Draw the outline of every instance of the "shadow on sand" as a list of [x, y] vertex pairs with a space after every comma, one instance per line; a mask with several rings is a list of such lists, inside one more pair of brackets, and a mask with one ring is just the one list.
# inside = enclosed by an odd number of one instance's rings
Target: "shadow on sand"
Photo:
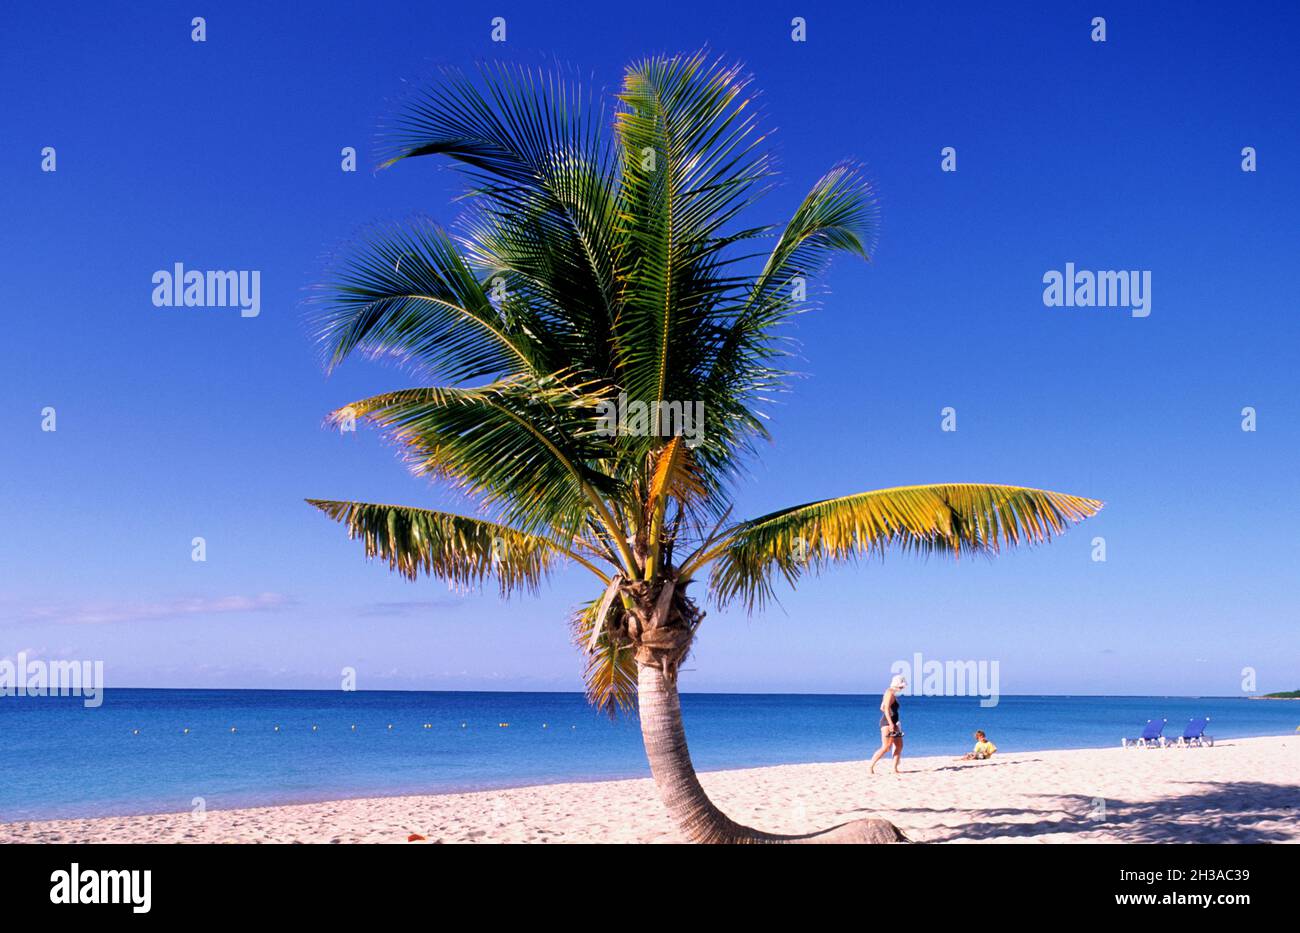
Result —
[[[1083, 795], [1045, 795], [1043, 809], [1004, 808], [962, 811], [972, 819], [967, 823], [942, 825], [930, 842], [1069, 834], [1093, 836], [1100, 833], [1121, 842], [1162, 843], [1218, 841], [1240, 843], [1269, 843], [1289, 840], [1289, 833], [1259, 825], [1263, 822], [1300, 820], [1300, 787], [1260, 782], [1244, 781], [1207, 784], [1197, 783], [1198, 791], [1153, 802], [1133, 802], [1110, 798], [1103, 802]], [[952, 812], [926, 808], [906, 808], [895, 811], [901, 814]]]
[[941, 767], [924, 769], [927, 773], [933, 771], [940, 772], [965, 770], [974, 768], [983, 769], [1001, 768], [1043, 761], [1040, 759], [1019, 759], [1017, 760], [990, 760], [980, 761], [972, 760]]

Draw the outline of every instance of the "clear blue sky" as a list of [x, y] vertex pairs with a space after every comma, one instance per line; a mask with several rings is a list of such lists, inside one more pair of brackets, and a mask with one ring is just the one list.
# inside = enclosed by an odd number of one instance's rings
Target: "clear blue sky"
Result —
[[[0, 653], [104, 659], [110, 686], [337, 687], [341, 667], [356, 667], [361, 688], [578, 689], [580, 661], [567, 639], [568, 608], [592, 594], [584, 574], [561, 575], [537, 600], [455, 595], [435, 580], [409, 585], [363, 558], [338, 527], [302, 503], [303, 496], [446, 505], [455, 500], [407, 474], [373, 432], [341, 437], [320, 427], [331, 407], [408, 381], [399, 370], [356, 361], [327, 380], [308, 345], [300, 302], [327, 253], [370, 223], [422, 211], [451, 222], [456, 177], [427, 160], [372, 173], [375, 127], [407, 86], [443, 63], [562, 60], [612, 89], [629, 59], [708, 46], [744, 61], [756, 77], [788, 182], [758, 212], [781, 219], [819, 173], [844, 156], [864, 161], [882, 193], [883, 233], [875, 265], [839, 264], [825, 308], [798, 321], [806, 377], [774, 412], [774, 433], [738, 503], [740, 513], [905, 482], [986, 481], [1039, 486], [1106, 499], [1106, 512], [1047, 548], [958, 565], [899, 558], [814, 579], [762, 616], [712, 612], [682, 682], [685, 690], [876, 691], [896, 658], [998, 659], [1004, 693], [1237, 693], [1243, 666], [1256, 667], [1262, 691], [1300, 687], [1296, 529], [1300, 526], [1296, 268], [1300, 190], [1300, 59], [1293, 53], [1300, 8], [1292, 4], [1094, 3], [955, 4], [781, 3], [529, 4], [440, 4], [21, 5], [7, 12], [0, 56], [5, 334], [0, 344]], [[193, 268], [262, 270], [262, 314], [153, 308], [151, 274], [180, 261]], [[1041, 276], [1065, 266], [1153, 271], [1152, 315], [1043, 307]], [[362, 172], [342, 174], [338, 150], [352, 144], [364, 156]], [[190, 16], [207, 16], [207, 43], [190, 42]], [[506, 16], [508, 42], [489, 42], [489, 19]], [[808, 42], [790, 42], [790, 16], [807, 18]], [[1107, 16], [1108, 42], [1089, 41], [1092, 16]], [[957, 148], [958, 172], [939, 172], [941, 147]], [[1242, 146], [1257, 147], [1259, 172], [1240, 171]], [[42, 147], [57, 147], [57, 173], [40, 172]], [[208, 562], [190, 561], [193, 536], [207, 538]], [[958, 410], [958, 432], [939, 431], [945, 405]], [[1106, 537], [1108, 561], [1090, 560], [1092, 536]], [[57, 433], [40, 431], [43, 407], [57, 408]], [[1242, 407], [1257, 408], [1258, 431], [1240, 430]]]

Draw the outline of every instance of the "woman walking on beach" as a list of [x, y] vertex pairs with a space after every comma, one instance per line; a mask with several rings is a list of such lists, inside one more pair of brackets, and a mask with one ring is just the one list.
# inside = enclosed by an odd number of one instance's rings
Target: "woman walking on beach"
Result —
[[870, 773], [874, 774], [874, 769], [877, 763], [892, 747], [893, 751], [894, 771], [898, 774], [903, 746], [903, 733], [900, 726], [898, 693], [907, 688], [907, 683], [903, 675], [895, 675], [883, 695], [880, 708], [882, 712], [880, 720], [881, 746], [876, 752], [870, 762]]

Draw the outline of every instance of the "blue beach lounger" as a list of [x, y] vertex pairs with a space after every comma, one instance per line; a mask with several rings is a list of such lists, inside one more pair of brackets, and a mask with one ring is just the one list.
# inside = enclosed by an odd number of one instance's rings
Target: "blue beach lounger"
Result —
[[1121, 740], [1122, 747], [1129, 747], [1131, 742], [1133, 747], [1163, 747], [1165, 740], [1162, 735], [1167, 719], [1153, 720], [1148, 720], [1145, 728], [1140, 736], [1136, 738], [1125, 738]]
[[1184, 731], [1175, 744], [1181, 747], [1200, 746], [1208, 745], [1212, 747], [1214, 743], [1213, 737], [1205, 734], [1205, 730], [1208, 725], [1209, 717], [1191, 718]]

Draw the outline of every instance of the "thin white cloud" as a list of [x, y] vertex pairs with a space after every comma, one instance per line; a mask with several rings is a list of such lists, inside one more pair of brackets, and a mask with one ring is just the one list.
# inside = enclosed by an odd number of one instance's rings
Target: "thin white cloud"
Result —
[[252, 596], [234, 595], [215, 597], [193, 597], [151, 602], [92, 602], [73, 604], [33, 606], [7, 615], [10, 622], [24, 624], [57, 623], [80, 625], [93, 625], [174, 619], [236, 613], [277, 611], [293, 606], [293, 601], [281, 593], [263, 593]]

